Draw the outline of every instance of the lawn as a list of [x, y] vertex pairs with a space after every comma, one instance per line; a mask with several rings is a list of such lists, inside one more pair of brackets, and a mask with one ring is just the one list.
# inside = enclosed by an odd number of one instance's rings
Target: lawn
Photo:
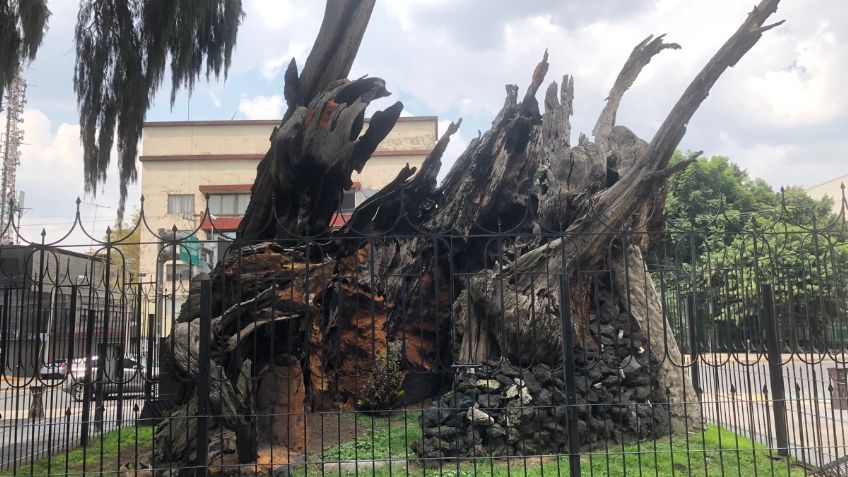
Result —
[[116, 471], [123, 465], [128, 464], [128, 468], [134, 468], [136, 455], [148, 455], [152, 448], [153, 438], [153, 427], [145, 426], [141, 427], [128, 427], [93, 437], [87, 447], [77, 447], [50, 457], [45, 457], [34, 462], [20, 464], [15, 470], [11, 469], [0, 472], [0, 476], [71, 476], [94, 475], [116, 475]]
[[[581, 476], [754, 476], [758, 475], [781, 476], [806, 476], [804, 469], [791, 463], [789, 459], [780, 459], [766, 447], [727, 430], [710, 425], [706, 430], [687, 434], [679, 434], [657, 440], [623, 445], [613, 445], [584, 454], [581, 459]], [[340, 475], [338, 466], [327, 462], [359, 460], [366, 463], [357, 469], [341, 470], [344, 476], [357, 476], [392, 477], [405, 475], [463, 477], [517, 477], [570, 476], [568, 457], [521, 457], [505, 458], [491, 457], [462, 462], [452, 461], [427, 469], [414, 460], [414, 453], [408, 446], [422, 435], [415, 415], [372, 419], [363, 416], [359, 418], [362, 428], [373, 428], [372, 434], [340, 445], [326, 448], [322, 454], [324, 466], [313, 464], [296, 472], [297, 476], [320, 475]], [[372, 460], [384, 461], [373, 469], [367, 461]], [[309, 461], [316, 462], [321, 458], [314, 456]]]
[[[568, 457], [515, 457], [511, 458], [487, 457], [469, 461], [448, 461], [436, 466], [424, 467], [414, 457], [409, 445], [421, 436], [416, 412], [389, 417], [373, 418], [361, 415], [356, 418], [362, 434], [358, 439], [327, 447], [319, 454], [310, 455], [308, 466], [298, 468], [293, 474], [298, 477], [319, 476], [367, 476], [382, 477], [412, 475], [427, 477], [440, 475], [450, 477], [513, 477], [570, 476]], [[777, 459], [768, 448], [726, 430], [711, 426], [702, 432], [675, 435], [654, 441], [612, 446], [586, 453], [581, 457], [581, 475], [594, 477], [609, 476], [754, 476], [758, 475], [791, 476], [806, 475], [803, 468], [796, 466], [786, 459]], [[14, 475], [114, 475], [121, 465], [133, 464], [136, 446], [142, 455], [147, 455], [152, 446], [152, 427], [130, 428], [96, 437], [87, 449], [77, 448], [62, 454], [18, 467]], [[12, 471], [4, 471], [0, 476], [13, 475]], [[383, 461], [374, 468], [371, 461]], [[350, 461], [359, 461], [359, 466], [353, 466]]]
[[321, 456], [314, 456], [311, 461], [333, 462], [361, 460], [377, 460], [403, 458], [415, 455], [409, 446], [421, 437], [422, 433], [418, 420], [419, 413], [415, 412], [399, 413], [394, 416], [373, 418], [362, 414], [356, 416], [360, 431], [369, 435], [325, 448]]

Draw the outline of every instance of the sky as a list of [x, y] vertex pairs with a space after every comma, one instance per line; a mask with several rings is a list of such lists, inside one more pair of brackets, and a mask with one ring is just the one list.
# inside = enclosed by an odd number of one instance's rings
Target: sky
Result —
[[[646, 67], [623, 101], [616, 120], [648, 141], [689, 82], [742, 21], [754, 2], [747, 0], [429, 0], [378, 0], [350, 77], [381, 76], [393, 95], [372, 104], [371, 112], [402, 100], [406, 115], [438, 115], [441, 132], [451, 120], [464, 119], [445, 155], [443, 174], [478, 131], [486, 131], [503, 102], [505, 84], [517, 84], [523, 92], [546, 47], [550, 53], [547, 83], [573, 74], [575, 86], [573, 134], [590, 133], [612, 83], [633, 47], [650, 34], [667, 34], [666, 41], [679, 43], [683, 49], [663, 52]], [[812, 186], [848, 172], [848, 39], [848, 8], [842, 0], [784, 0], [773, 20], [786, 19], [786, 24], [768, 32], [736, 66], [725, 73], [689, 125], [680, 149], [728, 156], [754, 176], [765, 178], [775, 189], [783, 185]], [[43, 228], [48, 242], [60, 240], [72, 222], [79, 196], [82, 222], [98, 236], [114, 221], [117, 205], [118, 177], [115, 167], [95, 195], [84, 195], [78, 113], [72, 83], [74, 59], [73, 31], [78, 2], [52, 0], [49, 27], [37, 59], [25, 69], [28, 91], [24, 120], [25, 139], [16, 187], [26, 193], [23, 233], [30, 240], [39, 240]], [[244, 0], [245, 13], [227, 80], [200, 81], [191, 95], [181, 91], [172, 109], [169, 103], [170, 78], [166, 77], [146, 120], [273, 119], [283, 115], [283, 71], [293, 56], [302, 67], [324, 14], [319, 0]], [[128, 211], [139, 205], [139, 183], [129, 188]], [[87, 240], [78, 231], [66, 240]]]

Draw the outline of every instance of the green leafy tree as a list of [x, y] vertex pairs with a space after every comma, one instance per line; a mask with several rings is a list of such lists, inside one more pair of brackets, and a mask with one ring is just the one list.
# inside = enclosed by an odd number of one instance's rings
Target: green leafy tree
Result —
[[120, 282], [122, 284], [130, 279], [130, 274], [136, 278], [139, 272], [141, 244], [141, 227], [136, 226], [140, 221], [140, 214], [138, 210], [134, 210], [129, 221], [123, 222], [118, 218], [112, 228], [111, 234], [104, 235], [103, 240], [112, 243], [119, 253], [113, 255]]
[[733, 338], [758, 339], [761, 334], [758, 321], [763, 283], [774, 288], [776, 312], [785, 339], [797, 346], [810, 345], [825, 346], [831, 337], [840, 337], [848, 308], [848, 235], [843, 221], [832, 212], [833, 201], [812, 199], [803, 189], [795, 187], [776, 192], [760, 179], [754, 179], [727, 158], [717, 157], [701, 158], [690, 167], [670, 180], [667, 206], [670, 232], [659, 250], [659, 260], [667, 270], [667, 282], [676, 296], [694, 293], [698, 296], [698, 313], [713, 318], [716, 329], [730, 330], [738, 336], [724, 336], [723, 341]]
[[[743, 230], [753, 212], [772, 209], [779, 206], [779, 201], [768, 184], [761, 179], [751, 179], [744, 170], [724, 156], [714, 156], [710, 158], [701, 157], [686, 169], [670, 178], [666, 205], [668, 221], [672, 230], [698, 230], [711, 229], [711, 234], [696, 234], [694, 243], [690, 244], [690, 237], [677, 235], [683, 239], [673, 244], [676, 249], [672, 251], [689, 263], [692, 251], [690, 245], [694, 245], [696, 255], [700, 255], [704, 248], [714, 248], [726, 244], [727, 236]], [[678, 151], [673, 158], [674, 163], [683, 160], [686, 156]]]

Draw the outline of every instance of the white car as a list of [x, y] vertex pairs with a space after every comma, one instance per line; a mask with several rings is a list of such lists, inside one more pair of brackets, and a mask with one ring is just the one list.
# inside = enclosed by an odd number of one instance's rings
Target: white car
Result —
[[63, 379], [67, 374], [67, 366], [65, 360], [57, 360], [46, 364], [39, 369], [39, 376], [42, 380], [55, 379]]
[[[143, 393], [147, 383], [152, 382], [158, 377], [158, 366], [152, 366], [149, 377], [147, 369], [147, 358], [138, 358], [134, 356], [125, 356], [123, 360], [123, 372], [116, 376], [104, 372], [102, 384], [104, 397], [112, 394], [131, 395], [138, 395]], [[90, 368], [90, 385], [91, 398], [95, 397], [96, 387], [98, 356], [94, 356], [87, 358], [79, 358], [74, 360], [68, 370], [68, 378], [65, 382], [65, 390], [77, 401], [84, 400], [87, 380], [85, 380], [87, 361]]]

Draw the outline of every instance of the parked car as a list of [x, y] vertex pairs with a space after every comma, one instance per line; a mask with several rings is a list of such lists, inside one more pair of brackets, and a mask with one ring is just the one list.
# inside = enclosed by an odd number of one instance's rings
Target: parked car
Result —
[[40, 378], [45, 380], [48, 379], [63, 379], [67, 374], [67, 366], [65, 360], [56, 360], [45, 364], [45, 365], [40, 368], [39, 373]]
[[[115, 394], [128, 395], [139, 395], [143, 393], [147, 383], [155, 380], [158, 376], [158, 366], [153, 365], [149, 377], [147, 370], [147, 358], [143, 357], [127, 356], [123, 358], [123, 372], [116, 376], [104, 371], [102, 386], [104, 397]], [[97, 387], [98, 356], [94, 356], [87, 358], [79, 358], [74, 360], [68, 370], [68, 378], [65, 382], [65, 389], [77, 402], [85, 399], [86, 384], [91, 383], [89, 387], [91, 393], [90, 398], [94, 398]], [[87, 361], [90, 368], [90, 381], [85, 380]]]

